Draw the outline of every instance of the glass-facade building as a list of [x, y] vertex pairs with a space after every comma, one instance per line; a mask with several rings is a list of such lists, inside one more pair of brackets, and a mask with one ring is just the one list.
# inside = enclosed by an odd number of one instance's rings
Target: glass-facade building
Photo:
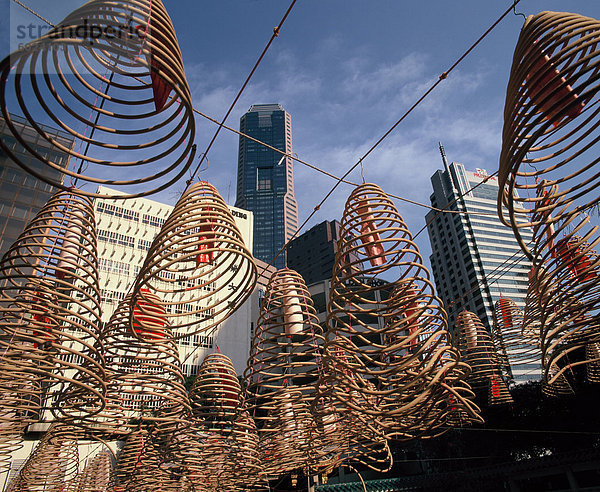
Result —
[[[447, 164], [444, 158], [445, 169], [437, 171], [431, 178], [433, 190], [430, 200], [433, 207], [468, 213], [462, 214], [429, 212], [426, 217], [428, 233], [432, 249], [430, 260], [438, 293], [448, 313], [449, 325], [452, 330], [458, 314], [465, 309], [477, 314], [488, 330], [492, 329], [494, 306], [501, 296], [512, 299], [520, 309], [524, 309], [528, 286], [528, 279], [531, 263], [522, 252], [511, 229], [502, 224], [497, 215], [498, 182], [495, 177], [490, 177], [485, 183], [481, 184], [488, 176], [485, 170], [467, 171], [462, 163]], [[511, 351], [507, 350], [513, 378], [517, 382], [540, 379], [540, 364], [511, 364]], [[525, 240], [531, 240], [531, 231], [523, 230]]]
[[[0, 147], [0, 255], [1, 257], [16, 240], [27, 224], [46, 203], [50, 197], [57, 189], [33, 176], [13, 162]], [[22, 118], [11, 114], [11, 120], [25, 141], [32, 144], [38, 153], [49, 158], [60, 166], [67, 168], [70, 156], [50, 144], [44, 139]], [[41, 174], [59, 182], [63, 180], [64, 174], [44, 164], [26, 152], [22, 145], [18, 143], [8, 128], [4, 119], [0, 117], [0, 137], [6, 146], [16, 153], [22, 161], [26, 163]], [[45, 125], [39, 125], [45, 131], [67, 148], [72, 148], [74, 142], [70, 135]]]
[[[277, 152], [240, 135], [239, 148], [236, 206], [253, 212], [254, 216], [254, 239], [253, 254], [255, 258], [269, 263], [292, 236], [298, 227], [298, 207], [294, 194], [293, 161]], [[290, 155], [292, 150], [291, 116], [278, 104], [252, 105], [248, 112], [240, 118], [240, 131]], [[286, 267], [286, 253], [284, 250], [273, 264], [277, 269]]]

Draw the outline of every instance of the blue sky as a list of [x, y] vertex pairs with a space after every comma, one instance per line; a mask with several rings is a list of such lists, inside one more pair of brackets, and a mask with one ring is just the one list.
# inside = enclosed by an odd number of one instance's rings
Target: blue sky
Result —
[[[279, 102], [292, 116], [294, 152], [302, 159], [341, 176], [499, 16], [510, 5], [509, 1], [474, 0], [409, 2], [400, 0], [299, 0], [283, 28], [227, 123], [237, 129], [240, 117], [252, 104]], [[421, 106], [364, 162], [364, 177], [392, 193], [427, 203], [431, 188], [429, 178], [441, 165], [437, 141], [443, 142], [449, 160], [463, 162], [468, 169], [483, 168], [493, 173], [498, 167], [505, 93], [512, 55], [524, 17], [510, 14]], [[288, 0], [164, 0], [178, 35], [195, 107], [217, 119], [221, 119], [289, 4]], [[209, 155], [210, 167], [201, 177], [212, 182], [231, 204], [235, 199], [238, 136], [224, 130]], [[332, 180], [296, 164], [295, 179], [301, 222], [332, 185]], [[522, 0], [516, 9], [528, 15], [545, 10], [567, 10], [600, 19], [600, 3], [595, 0]], [[27, 4], [55, 23], [69, 11], [84, 2], [75, 0], [23, 0]], [[340, 217], [350, 188], [343, 184], [309, 224]], [[414, 233], [423, 226], [426, 209], [398, 202], [397, 206]], [[5, 41], [7, 29], [16, 22], [39, 21], [11, 1], [1, 0], [14, 17], [0, 19]], [[196, 142], [203, 153], [215, 130], [215, 125], [198, 117]], [[156, 197], [163, 201], [173, 202], [184, 183]], [[429, 254], [429, 243], [425, 233], [416, 241], [425, 257]], [[358, 170], [350, 178], [361, 180]]]

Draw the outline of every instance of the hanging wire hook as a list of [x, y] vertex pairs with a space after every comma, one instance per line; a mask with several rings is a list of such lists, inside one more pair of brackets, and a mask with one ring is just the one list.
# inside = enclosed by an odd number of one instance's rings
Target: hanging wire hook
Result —
[[527, 18], [525, 14], [521, 12], [517, 12], [516, 9], [516, 5], [518, 2], [519, 1], [515, 1], [513, 4], [513, 11], [516, 17], [517, 16], [523, 16], [526, 21]]
[[[208, 157], [204, 158], [205, 153], [203, 153], [198, 156], [200, 159], [200, 163], [202, 163], [204, 159], [205, 161], [206, 159], [206, 167], [203, 169], [197, 168], [194, 174], [193, 176], [190, 169], [190, 177], [186, 182], [186, 187], [189, 187], [193, 181], [195, 175], [201, 172], [208, 170], [210, 163]], [[195, 148], [195, 143], [194, 146]]]

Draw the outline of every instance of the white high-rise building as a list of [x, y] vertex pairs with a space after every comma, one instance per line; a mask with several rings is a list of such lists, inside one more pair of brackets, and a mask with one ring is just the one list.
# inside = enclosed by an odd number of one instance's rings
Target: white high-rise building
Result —
[[[448, 164], [443, 154], [445, 169], [437, 171], [432, 177], [433, 193], [430, 198], [433, 207], [468, 213], [464, 214], [440, 213], [431, 210], [426, 217], [427, 227], [432, 249], [430, 260], [438, 293], [448, 313], [449, 325], [453, 329], [458, 313], [464, 310], [476, 313], [488, 330], [492, 329], [494, 305], [501, 296], [512, 299], [520, 309], [524, 309], [528, 286], [528, 279], [531, 263], [523, 254], [510, 228], [501, 223], [497, 214], [498, 182], [494, 176], [481, 183], [489, 176], [485, 170], [467, 171], [462, 163]], [[540, 379], [540, 363], [525, 364], [512, 360], [511, 349], [506, 349], [514, 382]], [[531, 239], [531, 231], [522, 230], [523, 237]]]
[[[103, 321], [108, 321], [118, 304], [128, 294], [143, 263], [154, 238], [158, 233], [174, 207], [169, 205], [145, 198], [123, 200], [96, 199], [94, 205], [97, 227], [99, 259], [99, 276]], [[179, 353], [185, 375], [194, 375], [205, 356], [218, 348], [231, 359], [238, 374], [243, 372], [248, 356], [253, 329], [252, 302], [256, 302], [256, 292], [231, 316], [217, 328], [213, 334], [200, 334], [178, 340]], [[252, 250], [253, 238], [253, 213], [230, 205], [229, 207], [248, 250]], [[117, 191], [104, 187], [99, 187], [98, 193], [118, 194]]]

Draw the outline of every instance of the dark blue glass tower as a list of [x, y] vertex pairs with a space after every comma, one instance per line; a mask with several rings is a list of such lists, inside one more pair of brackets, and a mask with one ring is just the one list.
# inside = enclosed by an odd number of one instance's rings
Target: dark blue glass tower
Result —
[[[236, 206], [254, 212], [254, 240], [253, 255], [264, 262], [270, 262], [296, 230], [298, 225], [298, 207], [294, 196], [293, 163], [291, 159], [246, 138], [240, 136], [239, 151]], [[291, 116], [278, 104], [254, 105], [240, 119], [240, 131], [287, 153], [292, 154]], [[286, 266], [285, 250], [272, 264], [279, 269]]]

